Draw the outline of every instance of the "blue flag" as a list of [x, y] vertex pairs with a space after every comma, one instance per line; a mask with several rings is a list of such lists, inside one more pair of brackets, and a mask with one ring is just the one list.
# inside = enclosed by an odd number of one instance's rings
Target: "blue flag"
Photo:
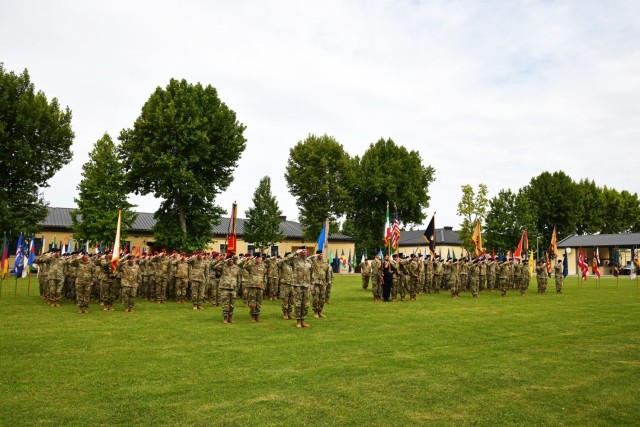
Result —
[[563, 275], [565, 278], [567, 277], [569, 273], [568, 268], [568, 258], [565, 252], [563, 262]]
[[23, 247], [22, 249], [23, 241], [23, 237], [21, 232], [18, 240], [16, 252], [16, 256], [14, 264], [14, 269], [13, 269], [15, 277], [21, 277], [24, 268], [24, 264]]

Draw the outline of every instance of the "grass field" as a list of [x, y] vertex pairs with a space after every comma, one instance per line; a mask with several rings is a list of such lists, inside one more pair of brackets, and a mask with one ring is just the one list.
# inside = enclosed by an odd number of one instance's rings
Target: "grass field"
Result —
[[223, 325], [219, 307], [199, 311], [173, 303], [161, 305], [137, 301], [135, 313], [104, 312], [93, 302], [88, 315], [82, 315], [68, 302], [53, 310], [36, 296], [35, 285], [28, 297], [23, 284], [15, 297], [13, 281], [5, 282], [0, 301], [0, 425], [355, 425], [378, 426], [413, 425], [640, 425], [640, 290], [628, 279], [605, 279], [597, 290], [593, 279], [579, 289], [577, 277], [569, 278], [561, 296], [550, 285], [548, 295], [536, 295], [534, 282], [526, 298], [513, 293], [502, 299], [498, 292], [482, 293], [477, 300], [464, 293], [456, 302], [446, 294], [419, 296], [418, 302], [374, 304], [360, 287], [359, 276], [336, 277], [331, 305], [327, 306], [325, 319], [308, 318], [311, 329], [297, 330], [293, 321], [282, 320], [278, 302], [265, 302], [261, 324], [250, 324], [248, 310], [238, 303], [233, 325]]

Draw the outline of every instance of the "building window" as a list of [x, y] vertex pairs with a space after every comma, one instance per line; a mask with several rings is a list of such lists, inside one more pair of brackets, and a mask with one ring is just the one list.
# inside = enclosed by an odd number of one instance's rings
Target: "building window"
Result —
[[222, 255], [223, 254], [227, 252], [227, 244], [220, 244], [219, 247], [219, 251]]
[[249, 244], [247, 246], [247, 253], [249, 253], [253, 256], [255, 252], [255, 245]]
[[273, 257], [279, 255], [279, 247], [277, 245], [273, 245], [272, 247], [271, 245], [271, 252], [270, 256]]

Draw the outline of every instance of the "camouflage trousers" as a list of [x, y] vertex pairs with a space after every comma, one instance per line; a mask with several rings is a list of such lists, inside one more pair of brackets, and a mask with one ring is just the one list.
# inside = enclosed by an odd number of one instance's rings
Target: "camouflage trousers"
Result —
[[252, 316], [260, 316], [261, 310], [264, 294], [264, 289], [251, 287], [246, 290], [248, 291], [247, 296], [247, 302], [249, 306], [250, 314]]
[[314, 284], [313, 295], [313, 309], [314, 313], [322, 313], [324, 306], [326, 295], [326, 285], [322, 284]]
[[417, 288], [417, 292], [422, 293], [426, 293], [427, 291], [425, 287], [425, 279], [423, 274], [420, 274], [418, 277]]
[[498, 287], [501, 292], [502, 296], [506, 296], [507, 295], [508, 287], [508, 282], [507, 278], [501, 277], [499, 277], [498, 280]]
[[487, 286], [487, 276], [485, 275], [480, 275], [479, 278], [479, 289], [480, 291], [484, 290]]
[[166, 277], [157, 277], [155, 281], [155, 285], [154, 294], [157, 302], [165, 302], [167, 298], [167, 281]]
[[433, 286], [433, 290], [435, 293], [439, 293], [442, 286], [442, 275], [434, 275]]
[[367, 290], [369, 285], [370, 277], [369, 275], [363, 275], [361, 276], [362, 284], [362, 288], [365, 290]]
[[459, 284], [457, 280], [448, 280], [448, 285], [452, 296], [457, 295], [459, 295]]
[[122, 287], [121, 290], [122, 301], [125, 309], [131, 308], [132, 309], [134, 307], [135, 299], [137, 292], [137, 288], [135, 287], [130, 287], [126, 286], [128, 287]]
[[40, 296], [45, 297], [47, 296], [48, 286], [46, 275], [42, 274], [41, 273], [38, 277], [39, 281], [39, 292]]
[[325, 298], [324, 300], [326, 304], [330, 299], [332, 287], [332, 283], [334, 282], [331, 281], [326, 285]]
[[293, 286], [293, 297], [294, 309], [296, 320], [300, 321], [305, 319], [308, 311], [309, 305], [309, 288], [302, 286]]
[[112, 305], [116, 296], [115, 287], [115, 280], [111, 279], [103, 279], [100, 284], [100, 299], [103, 304], [108, 305]]
[[555, 278], [556, 292], [559, 293], [562, 291], [563, 281], [563, 276], [556, 276]]
[[468, 290], [468, 275], [462, 275], [462, 273], [459, 277], [458, 290], [460, 291], [464, 291]]
[[267, 284], [268, 292], [265, 292], [265, 295], [267, 295], [272, 298], [279, 298], [280, 294], [279, 285], [279, 278], [275, 277], [268, 277], [267, 280]]
[[216, 279], [210, 280], [209, 286], [207, 288], [206, 297], [212, 304], [216, 306], [220, 304], [219, 287], [219, 282], [218, 278], [214, 278]]
[[425, 282], [424, 286], [426, 294], [427, 293], [432, 293], [434, 290], [434, 276], [433, 274], [425, 273]]
[[400, 294], [401, 298], [404, 299], [406, 295], [406, 289], [403, 282], [402, 277], [397, 275], [398, 274], [394, 274], [392, 280], [391, 299], [394, 300], [397, 298], [398, 294]]
[[52, 302], [59, 302], [60, 300], [63, 287], [63, 279], [51, 278], [47, 281], [49, 282], [49, 287], [48, 300]]
[[293, 295], [293, 287], [289, 284], [281, 283], [280, 286], [281, 293], [282, 305], [281, 304], [283, 314], [290, 314], [292, 311], [294, 306]]
[[179, 300], [184, 300], [187, 296], [188, 279], [186, 278], [176, 278], [176, 298]]
[[546, 277], [537, 277], [537, 292], [541, 294], [543, 294], [546, 292], [547, 282]]
[[495, 289], [496, 285], [496, 279], [495, 275], [488, 275], [487, 278], [487, 289], [491, 291]]
[[373, 294], [374, 299], [381, 299], [382, 297], [382, 281], [381, 277], [376, 275], [372, 275], [371, 278]]
[[76, 276], [66, 276], [65, 281], [63, 288], [62, 295], [66, 297], [67, 299], [74, 300], [76, 296], [75, 283], [76, 285]]
[[205, 289], [205, 283], [201, 281], [191, 281], [191, 294], [192, 302], [194, 307], [200, 307], [204, 301]]
[[408, 279], [408, 291], [410, 295], [411, 298], [416, 298], [416, 295], [419, 289], [419, 282], [418, 278], [413, 276], [410, 276], [406, 279]]
[[140, 278], [140, 283], [137, 294], [139, 296], [145, 298], [149, 296], [150, 282], [150, 276], [148, 275], [141, 275]]
[[470, 280], [471, 280], [470, 289], [472, 296], [476, 297], [478, 295], [479, 289], [479, 277], [471, 277]]
[[91, 293], [91, 282], [76, 281], [75, 287], [76, 291], [76, 303], [79, 308], [84, 308], [88, 307], [89, 302]]
[[236, 298], [236, 291], [229, 289], [219, 289], [220, 302], [222, 306], [222, 311], [223, 317], [227, 317], [232, 318], [234, 311], [234, 306]]
[[525, 294], [529, 286], [529, 282], [527, 278], [521, 278], [520, 281], [519, 286], [520, 294], [523, 295]]

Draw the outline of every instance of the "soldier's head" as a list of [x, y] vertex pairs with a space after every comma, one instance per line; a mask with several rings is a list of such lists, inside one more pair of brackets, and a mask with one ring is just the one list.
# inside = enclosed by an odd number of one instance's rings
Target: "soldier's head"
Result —
[[262, 262], [263, 258], [262, 259], [262, 254], [258, 253], [255, 253], [254, 256], [254, 263], [258, 264]]
[[392, 258], [395, 260], [397, 260], [399, 256], [398, 253], [396, 253], [392, 255]]
[[323, 251], [321, 250], [316, 250], [317, 259], [320, 260], [324, 259], [323, 258]]
[[128, 255], [126, 256], [127, 264], [131, 266], [132, 265], [134, 264], [134, 258], [130, 255]]
[[83, 251], [82, 254], [82, 260], [86, 262], [89, 260], [89, 256], [87, 252], [85, 251]]
[[234, 260], [232, 255], [231, 254], [226, 256], [226, 263], [229, 267], [230, 266], [234, 264]]

